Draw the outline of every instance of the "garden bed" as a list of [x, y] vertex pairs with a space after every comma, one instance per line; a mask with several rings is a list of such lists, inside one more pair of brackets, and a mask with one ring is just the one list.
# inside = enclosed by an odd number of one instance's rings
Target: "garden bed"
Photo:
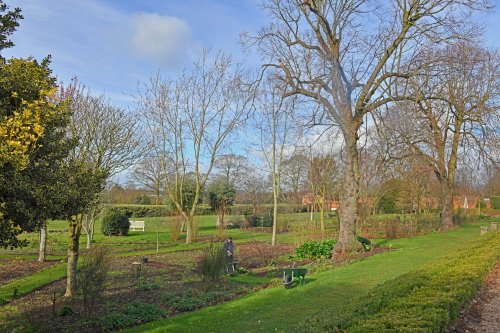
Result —
[[39, 262], [34, 260], [4, 259], [0, 259], [0, 285], [4, 285], [16, 279], [22, 278], [26, 276], [29, 276], [37, 272], [61, 262], [58, 260], [51, 260], [43, 262]]
[[[267, 275], [260, 276], [249, 273], [234, 279], [224, 278], [218, 283], [213, 284], [208, 287], [202, 283], [196, 270], [196, 263], [202, 255], [202, 250], [191, 250], [149, 256], [148, 263], [141, 265], [141, 273], [139, 278], [131, 263], [140, 261], [141, 257], [114, 257], [106, 290], [102, 300], [97, 301], [92, 309], [92, 317], [85, 317], [81, 299], [68, 300], [63, 296], [66, 280], [61, 279], [25, 295], [16, 297], [2, 307], [2, 315], [0, 315], [0, 331], [8, 331], [16, 327], [30, 329], [39, 332], [103, 332], [135, 325], [152, 320], [173, 316], [230, 300], [265, 287], [269, 284], [271, 278]], [[292, 247], [288, 245], [280, 245], [273, 248], [268, 244], [253, 242], [255, 243], [237, 245], [239, 259], [243, 267], [249, 266], [262, 267], [263, 263], [257, 253], [260, 248], [265, 258], [275, 262], [281, 257], [291, 251]], [[29, 263], [23, 271], [26, 275], [38, 265], [23, 259], [19, 264]], [[130, 313], [138, 313], [137, 318]], [[157, 316], [150, 317], [151, 312]]]

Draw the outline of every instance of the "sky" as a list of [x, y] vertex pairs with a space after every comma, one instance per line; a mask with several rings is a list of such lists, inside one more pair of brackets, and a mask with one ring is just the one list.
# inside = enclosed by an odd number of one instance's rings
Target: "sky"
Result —
[[133, 96], [137, 89], [138, 84], [145, 82], [160, 70], [169, 74], [175, 74], [191, 64], [203, 48], [221, 49], [234, 55], [237, 60], [249, 57], [242, 54], [241, 47], [238, 42], [240, 32], [245, 31], [257, 31], [266, 21], [266, 16], [258, 5], [259, 0], [185, 0], [181, 1], [165, 0], [143, 0], [139, 1], [109, 0], [27, 0], [21, 1], [5, 0], [9, 8], [20, 7], [24, 16], [19, 27], [12, 37], [15, 44], [13, 48], [4, 51], [5, 55], [19, 57], [34, 56], [37, 60], [51, 54], [53, 73], [65, 83], [75, 76], [95, 93], [99, 94], [104, 93], [118, 105], [129, 105], [133, 103]]
[[[222, 49], [250, 67], [259, 67], [259, 60], [257, 54], [243, 54], [238, 36], [243, 32], [254, 34], [269, 21], [267, 15], [259, 5], [262, 0], [4, 0], [10, 8], [21, 7], [24, 18], [12, 37], [15, 47], [3, 51], [5, 57], [23, 57], [32, 56], [39, 60], [48, 55], [52, 56], [52, 68], [59, 81], [68, 82], [75, 76], [95, 94], [104, 94], [116, 105], [134, 108], [138, 87], [160, 72], [173, 76], [192, 64], [203, 48], [211, 47], [215, 51]], [[496, 12], [476, 14], [474, 18], [477, 23], [484, 25], [486, 46], [500, 48], [500, 7]], [[493, 0], [498, 9], [500, 0]]]
[[[52, 54], [52, 69], [59, 79], [65, 83], [75, 76], [96, 94], [104, 93], [118, 105], [133, 106], [135, 93], [139, 84], [146, 82], [159, 71], [174, 75], [192, 63], [203, 47], [210, 47], [215, 50], [222, 49], [234, 55], [236, 59], [244, 59], [248, 66], [258, 66], [258, 56], [243, 54], [238, 42], [240, 33], [244, 31], [254, 33], [268, 21], [267, 15], [259, 5], [262, 0], [51, 0], [6, 0], [11, 8], [20, 7], [24, 16], [17, 31], [13, 34], [14, 47], [5, 51], [6, 56], [25, 57], [30, 55], [38, 59]], [[485, 38], [488, 45], [498, 48], [500, 44], [500, 15], [498, 9], [495, 13], [475, 15], [476, 21], [485, 25]], [[498, 8], [500, 0], [493, 0]]]

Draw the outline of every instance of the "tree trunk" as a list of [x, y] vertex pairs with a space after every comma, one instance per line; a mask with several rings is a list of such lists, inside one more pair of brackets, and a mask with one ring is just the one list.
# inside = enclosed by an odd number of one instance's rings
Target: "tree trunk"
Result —
[[94, 231], [95, 227], [95, 216], [97, 208], [98, 207], [95, 207], [91, 209], [91, 213], [89, 214], [85, 214], [85, 219], [83, 225], [83, 227], [86, 233], [86, 249], [90, 249], [91, 248], [91, 244], [93, 240]]
[[440, 230], [448, 230], [454, 227], [453, 222], [453, 190], [445, 181], [441, 181], [441, 209], [440, 226]]
[[338, 241], [333, 250], [333, 257], [341, 257], [353, 252], [356, 252], [362, 249], [361, 245], [356, 238], [356, 225], [358, 217], [359, 180], [359, 170], [357, 144], [357, 130], [352, 129], [344, 131], [344, 136], [346, 143], [346, 162], [343, 180], [342, 189], [340, 193], [340, 199], [339, 216], [340, 224]]
[[45, 261], [46, 253], [47, 230], [47, 226], [46, 223], [45, 223], [40, 230], [40, 238], [39, 255], [38, 260], [39, 262], [43, 262]]
[[86, 234], [86, 249], [90, 249], [91, 247], [91, 234], [92, 233], [88, 232]]
[[79, 254], [79, 238], [81, 233], [82, 223], [82, 217], [76, 217], [75, 220], [70, 221], [68, 230], [69, 234], [68, 245], [67, 275], [67, 284], [66, 288], [65, 297], [73, 297], [76, 292], [76, 280], [77, 266]]
[[191, 216], [190, 215], [186, 221], [185, 222], [187, 223], [185, 223], [187, 227], [186, 236], [186, 244], [188, 244], [192, 243], [193, 239], [193, 227], [192, 225], [193, 221], [193, 217]]
[[272, 240], [271, 244], [273, 247], [276, 243], [276, 235], [278, 216], [278, 196], [275, 192], [273, 206], [273, 221], [272, 236]]
[[158, 222], [157, 226], [156, 235], [156, 252], [158, 255], [159, 251], [159, 227], [160, 227]]
[[326, 202], [326, 194], [325, 196], [326, 190], [327, 189], [323, 188], [323, 192], [322, 201], [320, 205], [320, 224], [321, 232], [323, 235], [325, 231], [324, 216], [326, 214], [324, 214]]

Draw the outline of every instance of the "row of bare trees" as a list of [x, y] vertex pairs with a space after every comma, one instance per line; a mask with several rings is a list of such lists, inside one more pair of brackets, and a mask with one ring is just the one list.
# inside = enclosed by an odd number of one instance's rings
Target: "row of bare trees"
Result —
[[[273, 0], [262, 3], [273, 21], [255, 36], [244, 35], [246, 46], [256, 46], [262, 56], [270, 61], [263, 66], [271, 71], [285, 87], [284, 98], [301, 98], [314, 101], [319, 107], [316, 112], [311, 112], [314, 125], [326, 120], [340, 129], [343, 141], [342, 157], [343, 163], [339, 239], [334, 249], [335, 255], [342, 255], [357, 250], [361, 246], [356, 239], [356, 227], [359, 217], [358, 205], [360, 194], [359, 137], [361, 127], [367, 116], [381, 113], [385, 117], [396, 117], [403, 123], [418, 124], [412, 109], [416, 109], [431, 122], [430, 128], [435, 140], [430, 146], [440, 150], [437, 157], [440, 166], [434, 164], [436, 176], [441, 179], [444, 201], [451, 202], [453, 172], [456, 162], [453, 150], [462, 140], [464, 130], [475, 133], [478, 129], [470, 117], [464, 118], [460, 114], [470, 109], [478, 113], [488, 101], [496, 101], [490, 94], [464, 105], [454, 100], [442, 101], [428, 84], [437, 84], [441, 89], [451, 75], [459, 80], [455, 84], [466, 90], [473, 74], [466, 63], [461, 74], [455, 64], [463, 55], [446, 56], [447, 50], [441, 50], [444, 44], [453, 45], [476, 37], [477, 29], [468, 18], [474, 10], [488, 10], [491, 5], [489, 1], [483, 0], [450, 1], [446, 0], [397, 0], [389, 1], [343, 0]], [[442, 229], [450, 228], [451, 218], [448, 204], [443, 209]], [[422, 125], [402, 129], [411, 136], [418, 129], [422, 129]], [[460, 121], [451, 125], [444, 114], [452, 115]], [[442, 116], [434, 116], [428, 105], [435, 105]], [[451, 140], [451, 148], [438, 149]], [[426, 155], [429, 148], [422, 147], [420, 156]], [[458, 86], [456, 97], [465, 97]], [[448, 60], [437, 66], [443, 56]], [[412, 150], [420, 148], [414, 145]]]

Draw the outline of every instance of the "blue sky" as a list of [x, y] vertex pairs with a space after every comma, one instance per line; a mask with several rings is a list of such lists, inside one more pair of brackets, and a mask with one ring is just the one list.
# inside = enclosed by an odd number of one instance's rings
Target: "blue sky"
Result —
[[146, 81], [160, 69], [169, 73], [174, 73], [191, 64], [202, 47], [211, 47], [215, 49], [222, 49], [234, 55], [238, 59], [244, 59], [238, 41], [239, 34], [243, 31], [256, 31], [266, 22], [266, 17], [258, 5], [258, 0], [222, 0], [218, 1], [202, 0], [168, 1], [150, 0], [137, 1], [59, 0], [50, 1], [32, 0], [5, 1], [11, 8], [20, 7], [25, 18], [20, 22], [20, 26], [12, 38], [16, 46], [4, 52], [6, 56], [25, 57], [31, 55], [39, 60], [50, 53], [53, 59], [52, 66], [54, 72], [62, 81], [67, 81], [75, 75], [95, 93], [104, 93], [119, 105], [130, 105], [134, 99], [130, 96], [137, 90], [138, 83]]
[[[242, 31], [255, 32], [267, 22], [267, 16], [259, 6], [260, 0], [49, 0], [6, 0], [11, 8], [20, 6], [26, 19], [20, 21], [20, 27], [13, 37], [15, 47], [4, 52], [6, 56], [24, 57], [31, 55], [39, 60], [50, 53], [53, 57], [53, 70], [60, 80], [67, 81], [75, 75], [95, 93], [105, 93], [119, 105], [133, 105], [132, 95], [136, 92], [138, 83], [146, 81], [160, 69], [167, 72], [174, 73], [189, 65], [202, 47], [211, 47], [232, 53], [238, 59], [244, 59], [251, 66], [258, 66], [257, 56], [243, 55], [237, 38]], [[500, 44], [500, 14], [496, 13], [476, 15], [476, 21], [485, 24], [487, 45], [498, 48]], [[495, 0], [497, 7], [500, 0]]]

